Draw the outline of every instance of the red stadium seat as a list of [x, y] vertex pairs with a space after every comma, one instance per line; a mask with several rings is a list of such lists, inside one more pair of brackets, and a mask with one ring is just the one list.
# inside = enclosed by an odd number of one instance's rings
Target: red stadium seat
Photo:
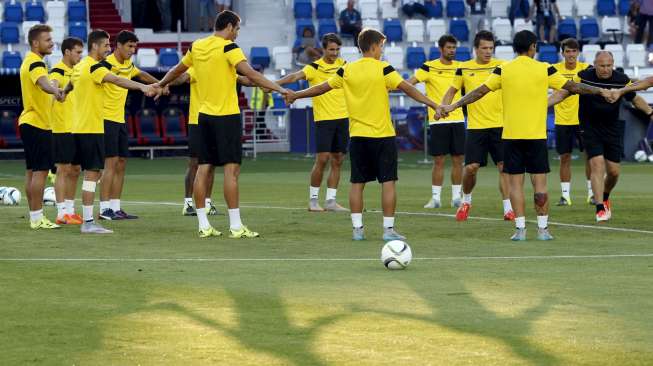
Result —
[[186, 123], [183, 112], [178, 108], [171, 107], [164, 110], [161, 117], [162, 135], [164, 139], [164, 143], [170, 145], [179, 145], [186, 144], [188, 141]]
[[138, 145], [163, 145], [164, 140], [161, 134], [160, 123], [158, 116], [154, 109], [144, 109], [137, 112], [136, 116], [134, 118], [134, 123], [136, 132], [136, 136]]

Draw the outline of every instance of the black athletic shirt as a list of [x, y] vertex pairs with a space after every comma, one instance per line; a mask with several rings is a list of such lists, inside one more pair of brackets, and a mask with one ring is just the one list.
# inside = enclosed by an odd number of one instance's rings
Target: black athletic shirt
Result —
[[[619, 115], [621, 100], [625, 99], [631, 102], [636, 95], [635, 91], [626, 94], [618, 101], [614, 103], [610, 103], [602, 97], [598, 95], [579, 95], [579, 118], [581, 125], [590, 125], [599, 123], [604, 124], [609, 124], [619, 120]], [[595, 68], [590, 67], [578, 73], [582, 83], [597, 87], [608, 89], [614, 89], [621, 88], [629, 84], [630, 80], [628, 76], [618, 71], [614, 70], [611, 77], [607, 79], [598, 79]]]

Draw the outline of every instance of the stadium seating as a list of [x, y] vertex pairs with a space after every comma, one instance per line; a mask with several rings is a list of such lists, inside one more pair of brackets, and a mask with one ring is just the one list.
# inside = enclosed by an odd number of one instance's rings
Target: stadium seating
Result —
[[384, 21], [383, 33], [385, 34], [389, 42], [401, 42], [403, 39], [403, 31], [402, 26], [399, 20], [395, 19], [389, 19]]
[[614, 38], [617, 42], [616, 36], [623, 33], [621, 25], [621, 20], [615, 16], [609, 17], [603, 17], [601, 20], [601, 31], [603, 35], [609, 38], [615, 37]]
[[338, 29], [336, 23], [334, 19], [319, 19], [318, 22], [318, 37], [321, 39], [325, 34], [330, 33], [338, 33]]
[[431, 18], [442, 18], [443, 16], [443, 8], [442, 1], [437, 1], [434, 3], [425, 3], [425, 6], [427, 10], [428, 17]]
[[185, 117], [182, 111], [178, 108], [171, 107], [166, 109], [162, 112], [161, 119], [162, 134], [165, 144], [170, 145], [175, 145], [186, 144], [188, 141]]
[[626, 53], [628, 61], [628, 67], [647, 67], [647, 59], [648, 53], [645, 48], [643, 44], [628, 44], [626, 47]]
[[404, 50], [399, 46], [386, 46], [384, 54], [387, 61], [389, 63], [397, 70], [404, 70], [404, 55], [405, 57]]
[[155, 110], [146, 108], [138, 111], [135, 116], [134, 121], [137, 143], [140, 145], [161, 144], [165, 141], [161, 136], [159, 121]]
[[157, 66], [158, 61], [158, 57], [155, 49], [143, 48], [138, 48], [136, 55], [136, 61], [139, 67], [144, 68], [153, 68]]
[[297, 19], [296, 22], [296, 36], [298, 37], [302, 37], [303, 32], [305, 28], [307, 28], [311, 29], [314, 33], [315, 35], [315, 27], [312, 20], [310, 19]]
[[250, 61], [252, 65], [258, 65], [263, 69], [267, 68], [270, 64], [270, 56], [269, 51], [267, 47], [252, 47], [250, 53]]
[[557, 0], [556, 3], [561, 16], [564, 17], [573, 17], [574, 5], [574, 0]]
[[434, 60], [440, 58], [441, 54], [441, 53], [438, 47], [434, 46], [431, 46], [429, 50], [429, 54], [428, 59], [430, 60]]
[[378, 30], [382, 30], [380, 21], [377, 19], [363, 19], [362, 24], [363, 28], [369, 28]]
[[65, 21], [66, 11], [66, 7], [64, 1], [47, 1], [45, 7], [48, 19], [48, 23], [59, 22], [63, 23]]
[[406, 41], [409, 42], [424, 42], [424, 21], [417, 19], [410, 19], [405, 21]]
[[287, 46], [276, 46], [278, 47], [273, 47], [272, 52], [273, 59], [275, 64], [274, 68], [277, 70], [287, 70], [292, 69], [292, 63], [293, 57], [291, 48]]
[[87, 38], [87, 24], [84, 22], [70, 22], [69, 25], [68, 31], [68, 35], [71, 36], [79, 38], [84, 42], [86, 42]]
[[576, 23], [574, 19], [570, 18], [564, 18], [559, 22], [558, 29], [558, 37], [561, 41], [566, 38], [576, 38], [578, 33]]
[[557, 63], [559, 58], [557, 48], [553, 45], [544, 44], [540, 46], [538, 54], [537, 59], [542, 62], [546, 62], [552, 64]]
[[335, 14], [335, 9], [334, 5], [333, 0], [316, 0], [316, 6], [315, 11], [317, 19], [333, 19]]
[[449, 24], [449, 33], [455, 37], [458, 41], [463, 42], [469, 42], [469, 28], [466, 20], [462, 19], [452, 19]]
[[604, 48], [605, 51], [609, 51], [613, 54], [614, 62], [614, 66], [617, 67], [624, 67], [625, 53], [622, 45], [620, 44], [606, 44]]
[[446, 23], [444, 19], [429, 19], [426, 24], [426, 27], [429, 41], [433, 42], [437, 42], [439, 38], [443, 35], [447, 33]]
[[426, 55], [422, 47], [408, 47], [406, 54], [406, 64], [408, 69], [416, 69], [420, 67], [426, 60]]
[[526, 20], [521, 18], [516, 18], [514, 21], [514, 33], [516, 33], [520, 31], [525, 30], [533, 31], [534, 29], [534, 25], [530, 22], [526, 22]]
[[374, 19], [378, 18], [378, 0], [361, 0], [358, 2], [360, 11], [362, 19]]
[[28, 44], [28, 37], [29, 29], [33, 26], [41, 23], [38, 21], [25, 21], [21, 23], [20, 27], [22, 30], [23, 37], [25, 41], [25, 44]]
[[508, 43], [512, 42], [512, 27], [509, 20], [504, 18], [497, 18], [492, 21], [492, 30], [497, 40], [503, 42], [508, 42]]
[[352, 62], [360, 58], [360, 53], [357, 47], [342, 47], [341, 50], [341, 56], [344, 60], [348, 62]]
[[179, 63], [180, 59], [179, 55], [176, 49], [172, 48], [164, 48], [159, 51], [159, 58], [158, 62], [160, 67], [174, 67]]
[[502, 45], [500, 46], [496, 46], [495, 51], [495, 57], [498, 59], [506, 60], [510, 60], [514, 58], [514, 52], [512, 46], [506, 46]]
[[624, 16], [626, 16], [629, 11], [630, 7], [631, 0], [618, 0], [619, 15]]
[[596, 10], [598, 15], [601, 16], [612, 16], [616, 15], [616, 5], [614, 0], [598, 0], [596, 4]]
[[398, 12], [399, 7], [397, 6], [393, 6], [393, 0], [380, 0], [381, 15], [383, 19], [399, 18], [399, 10]]
[[83, 1], [68, 1], [68, 10], [67, 14], [69, 22], [87, 22], [87, 16], [86, 3]]
[[596, 0], [576, 0], [576, 10], [577, 16], [593, 16], [594, 14], [594, 9], [596, 2]]
[[447, 0], [446, 7], [446, 13], [447, 17], [452, 18], [464, 18], [465, 16], [465, 5], [464, 1], [460, 0]]
[[296, 19], [303, 19], [312, 18], [312, 14], [313, 10], [312, 8], [312, 4], [310, 0], [294, 0], [294, 15]]
[[25, 20], [30, 21], [37, 21], [43, 23], [45, 20], [45, 10], [41, 2], [34, 1], [26, 2], [25, 9]]
[[14, 148], [22, 146], [22, 142], [20, 138], [19, 133], [17, 122], [17, 117], [15, 113], [7, 110], [0, 111], [0, 147], [7, 148]]
[[455, 60], [460, 61], [467, 61], [471, 59], [472, 57], [471, 51], [469, 47], [467, 47], [461, 46], [456, 49], [455, 58]]
[[17, 24], [12, 22], [4, 22], [0, 24], [0, 44], [16, 44], [20, 42], [19, 35], [20, 32]]
[[65, 38], [66, 34], [66, 27], [63, 22], [59, 24], [50, 24], [53, 30], [52, 34], [53, 40], [56, 44], [61, 44]]
[[3, 21], [8, 22], [21, 23], [23, 20], [23, 10], [21, 2], [5, 2], [4, 5]]
[[582, 51], [582, 57], [585, 63], [593, 63], [595, 56], [595, 55], [599, 50], [600, 52], [600, 46], [598, 45], [592, 44], [588, 44], [583, 46]]
[[490, 16], [496, 18], [496, 17], [507, 18], [508, 16], [508, 11], [509, 1], [503, 0], [491, 0], [489, 3]]
[[598, 23], [596, 19], [592, 17], [585, 17], [580, 20], [580, 39], [584, 41], [596, 41], [600, 36]]
[[6, 69], [19, 69], [21, 65], [22, 61], [22, 57], [19, 51], [11, 51], [7, 50], [3, 52], [2, 63], [2, 67]]

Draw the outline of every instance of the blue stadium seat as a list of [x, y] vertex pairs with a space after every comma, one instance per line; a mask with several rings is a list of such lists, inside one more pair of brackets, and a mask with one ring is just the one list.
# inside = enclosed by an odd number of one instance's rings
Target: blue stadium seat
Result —
[[42, 23], [45, 21], [45, 10], [41, 2], [34, 2], [30, 1], [26, 3], [25, 10], [25, 20], [30, 21], [38, 21]]
[[462, 19], [454, 19], [450, 21], [449, 28], [449, 33], [455, 37], [458, 41], [463, 42], [469, 42], [469, 29], [466, 20]]
[[429, 60], [432, 60], [439, 59], [441, 55], [441, 53], [438, 47], [432, 46], [429, 51]]
[[86, 3], [83, 1], [68, 1], [68, 7], [67, 16], [69, 22], [87, 22], [86, 13]]
[[618, 0], [618, 4], [619, 12], [620, 15], [625, 16], [628, 14], [630, 7], [631, 0]]
[[252, 47], [250, 53], [250, 61], [252, 65], [260, 65], [263, 69], [268, 67], [270, 64], [270, 56], [269, 51], [267, 47]]
[[183, 112], [178, 108], [172, 107], [164, 110], [161, 117], [162, 133], [164, 139], [164, 143], [168, 145], [177, 145], [186, 144], [188, 141], [185, 118]]
[[78, 38], [85, 42], [87, 41], [87, 26], [86, 22], [70, 22], [69, 25], [68, 32], [69, 36]]
[[599, 27], [598, 23], [596, 19], [592, 17], [587, 17], [589, 18], [584, 18], [580, 20], [580, 37], [582, 40], [586, 40], [598, 38], [600, 34]]
[[330, 33], [338, 33], [338, 31], [336, 23], [334, 19], [319, 19], [318, 22], [318, 37], [321, 39], [325, 34]]
[[577, 38], [577, 28], [575, 20], [572, 18], [564, 18], [559, 22], [558, 29], [558, 36], [560, 40], [568, 38]]
[[544, 44], [540, 46], [538, 55], [537, 59], [542, 62], [546, 62], [550, 64], [558, 63], [558, 53], [557, 48], [553, 45]]
[[402, 26], [400, 20], [396, 19], [384, 19], [383, 31], [386, 36], [388, 41], [393, 42], [401, 42], [403, 39], [403, 31]]
[[19, 147], [22, 146], [22, 142], [20, 138], [18, 133], [17, 118], [15, 113], [11, 111], [7, 110], [0, 111], [0, 147], [9, 148]]
[[23, 19], [23, 10], [21, 2], [12, 3], [7, 0], [4, 4], [4, 21], [9, 22], [22, 23]]
[[300, 38], [302, 37], [303, 30], [306, 28], [310, 28], [314, 33], [315, 35], [315, 27], [312, 20], [310, 19], [297, 19], [296, 22], [296, 36]]
[[442, 1], [436, 1], [435, 3], [431, 3], [429, 2], [425, 3], [425, 6], [427, 10], [427, 14], [428, 18], [442, 18], [443, 14], [443, 8]]
[[179, 55], [176, 49], [172, 48], [162, 48], [159, 53], [159, 65], [162, 67], [174, 67], [179, 63], [180, 59]]
[[317, 0], [315, 10], [317, 19], [334, 19], [335, 9], [333, 0]]
[[406, 64], [408, 69], [416, 69], [420, 67], [426, 60], [426, 56], [423, 47], [408, 47], [406, 55]]
[[467, 61], [471, 59], [472, 58], [471, 51], [469, 47], [457, 47], [455, 55], [455, 60], [460, 61]]
[[447, 17], [452, 18], [456, 17], [460, 18], [464, 18], [465, 16], [465, 5], [464, 1], [460, 0], [448, 0], [447, 2], [446, 11]]
[[5, 51], [3, 52], [2, 63], [2, 67], [4, 68], [15, 69], [19, 69], [21, 65], [22, 61], [22, 57], [19, 51]]
[[5, 22], [0, 24], [0, 44], [15, 44], [19, 43], [19, 29], [17, 24], [12, 22]]
[[600, 16], [612, 16], [616, 15], [616, 5], [614, 0], [598, 0], [596, 5], [597, 9], [597, 14]]
[[164, 142], [163, 138], [161, 137], [159, 119], [154, 109], [145, 108], [137, 111], [135, 118], [136, 136], [139, 145], [158, 145]]
[[296, 19], [308, 19], [312, 18], [312, 5], [311, 0], [294, 0], [294, 15]]

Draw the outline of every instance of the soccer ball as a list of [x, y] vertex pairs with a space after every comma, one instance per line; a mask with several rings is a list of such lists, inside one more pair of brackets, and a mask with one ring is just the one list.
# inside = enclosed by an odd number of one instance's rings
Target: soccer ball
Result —
[[381, 261], [385, 267], [391, 270], [405, 269], [410, 263], [412, 259], [412, 252], [407, 243], [399, 240], [393, 240], [386, 243], [382, 249], [381, 256]]
[[653, 154], [652, 154], [648, 156], [648, 161], [653, 163]]
[[6, 205], [17, 205], [20, 203], [21, 199], [21, 194], [19, 190], [15, 188], [11, 187], [6, 187], [2, 196], [2, 202]]
[[642, 150], [637, 150], [634, 155], [634, 159], [638, 162], [644, 162], [647, 160], [647, 156], [646, 152]]
[[56, 203], [56, 197], [54, 187], [46, 187], [44, 191], [43, 198], [43, 203], [48, 206], [54, 206]]

